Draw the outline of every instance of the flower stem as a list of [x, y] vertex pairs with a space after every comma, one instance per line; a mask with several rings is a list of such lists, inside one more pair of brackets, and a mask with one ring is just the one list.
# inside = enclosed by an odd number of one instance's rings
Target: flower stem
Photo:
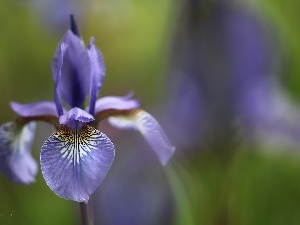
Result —
[[80, 208], [82, 221], [82, 225], [94, 225], [94, 221], [93, 210], [92, 201], [90, 197], [90, 201], [89, 199], [88, 203], [80, 202], [79, 205], [80, 203]]

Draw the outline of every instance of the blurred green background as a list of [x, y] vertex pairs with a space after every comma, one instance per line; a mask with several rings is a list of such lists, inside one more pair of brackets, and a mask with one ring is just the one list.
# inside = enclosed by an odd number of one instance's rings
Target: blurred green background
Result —
[[[24, 103], [53, 99], [53, 84], [51, 75], [50, 64], [57, 44], [69, 26], [69, 13], [74, 9], [85, 43], [93, 36], [105, 59], [107, 70], [107, 76], [100, 95], [124, 95], [133, 90], [145, 109], [159, 118], [169, 95], [167, 72], [169, 64], [171, 42], [178, 22], [178, 15], [182, 7], [182, 2], [167, 0], [140, 1], [136, 0], [89, 0], [83, 4], [76, 1], [52, 1], [53, 6], [46, 9], [40, 9], [47, 1], [22, 1], [16, 0], [8, 1], [2, 0], [0, 4], [0, 86], [1, 94], [0, 109], [0, 123], [12, 120], [16, 116], [9, 107], [9, 100]], [[258, 225], [300, 225], [300, 161], [297, 150], [292, 153], [283, 149], [275, 154], [263, 145], [249, 145], [241, 142], [234, 150], [231, 157], [218, 156], [219, 152], [211, 152], [205, 147], [186, 152], [177, 147], [175, 156], [163, 171], [173, 199], [173, 210], [166, 224], [187, 225], [233, 224]], [[48, 187], [39, 171], [35, 184], [26, 186], [14, 184], [0, 174], [0, 224], [80, 224], [79, 209], [77, 203], [58, 198]], [[284, 64], [276, 75], [282, 86], [295, 101], [300, 101], [300, 40], [299, 15], [300, 3], [293, 0], [268, 0], [262, 1], [252, 0], [238, 2], [256, 12], [266, 24], [274, 30], [282, 51]], [[33, 151], [35, 158], [39, 160], [39, 150], [43, 142], [54, 130], [41, 123], [38, 128], [38, 132]], [[61, 20], [54, 20], [56, 14], [61, 15]], [[120, 157], [115, 160], [115, 168], [120, 161]], [[109, 181], [115, 178], [108, 174]]]

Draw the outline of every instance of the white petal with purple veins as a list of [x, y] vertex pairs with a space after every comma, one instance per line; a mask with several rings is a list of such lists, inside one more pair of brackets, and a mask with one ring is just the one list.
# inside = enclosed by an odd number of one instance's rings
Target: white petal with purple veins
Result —
[[114, 158], [115, 152], [113, 144], [107, 136], [89, 125], [85, 125], [81, 129], [73, 130], [65, 126], [49, 137], [42, 147], [41, 158], [40, 157], [42, 171], [44, 178], [48, 186], [59, 196], [66, 199], [81, 202], [87, 202], [90, 196], [101, 183], [111, 166]]

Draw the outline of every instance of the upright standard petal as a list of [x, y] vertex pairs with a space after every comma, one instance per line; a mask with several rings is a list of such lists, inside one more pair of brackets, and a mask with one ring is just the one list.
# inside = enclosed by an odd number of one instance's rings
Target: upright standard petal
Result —
[[49, 137], [49, 139], [43, 144], [40, 157], [42, 172], [45, 180], [50, 189], [59, 196], [68, 200], [72, 200], [80, 202], [88, 202], [90, 196], [101, 183], [111, 166], [114, 158], [115, 152], [113, 144], [107, 136], [89, 125], [85, 125], [80, 129], [73, 130], [65, 126]]
[[93, 115], [95, 110], [95, 104], [97, 97], [105, 76], [105, 66], [103, 58], [101, 53], [94, 43], [94, 38], [91, 38], [89, 47], [87, 49], [90, 61], [91, 66], [90, 85], [90, 90], [89, 109], [89, 113]]
[[[89, 92], [90, 88], [90, 62], [88, 54], [85, 48], [81, 39], [76, 36], [70, 29], [64, 36], [57, 48], [54, 57], [52, 64], [52, 72], [55, 83], [58, 83], [57, 90], [59, 94], [68, 104], [71, 108], [76, 107], [82, 107], [86, 96]], [[60, 78], [57, 72], [60, 66], [60, 59], [62, 54], [61, 47], [62, 42], [68, 47], [65, 52], [63, 59], [63, 63], [61, 69], [61, 75]]]
[[145, 111], [143, 110], [136, 110], [125, 116], [114, 116], [108, 118], [109, 123], [114, 126], [121, 129], [128, 129], [133, 128], [139, 130], [140, 132], [156, 153], [159, 158], [160, 162], [165, 166], [169, 160], [174, 153], [175, 149], [171, 144], [162, 128], [155, 118]]
[[31, 183], [35, 181], [35, 177], [38, 169], [37, 164], [30, 154], [32, 143], [34, 136], [36, 126], [35, 122], [31, 122], [22, 127], [18, 127], [18, 125], [14, 122], [9, 122], [4, 124], [0, 128], [0, 171], [11, 180], [15, 182], [26, 184]]
[[45, 115], [58, 116], [56, 106], [54, 102], [46, 101], [40, 101], [42, 102], [38, 102], [27, 104], [22, 104], [15, 102], [11, 102], [10, 105], [13, 110], [19, 115], [23, 117], [40, 116]]
[[61, 42], [60, 48], [57, 48], [52, 64], [52, 73], [55, 85], [54, 90], [54, 99], [56, 106], [58, 115], [60, 116], [63, 115], [63, 109], [62, 102], [60, 98], [59, 84], [61, 79], [62, 73], [62, 68], [64, 55], [66, 50], [68, 46], [66, 44], [62, 43]]

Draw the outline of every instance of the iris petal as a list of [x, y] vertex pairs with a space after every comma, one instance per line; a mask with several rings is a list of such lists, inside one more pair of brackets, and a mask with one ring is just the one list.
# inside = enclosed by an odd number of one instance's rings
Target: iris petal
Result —
[[91, 38], [90, 43], [90, 44], [87, 50], [91, 64], [90, 90], [89, 109], [89, 113], [93, 115], [94, 113], [95, 107], [95, 103], [100, 89], [105, 76], [105, 66], [103, 58], [101, 53], [94, 43], [94, 38]]
[[42, 147], [40, 159], [43, 176], [48, 186], [59, 196], [68, 200], [72, 200], [80, 202], [87, 202], [89, 197], [101, 183], [111, 166], [114, 158], [115, 152], [113, 144], [107, 136], [89, 125], [85, 125], [81, 129], [73, 130], [65, 126], [64, 126], [46, 140]]
[[10, 104], [12, 109], [19, 115], [25, 117], [47, 115], [58, 116], [56, 106], [54, 102], [46, 101], [40, 101], [42, 102], [38, 102], [27, 104], [22, 104], [15, 102], [11, 102]]
[[109, 96], [103, 97], [99, 99], [96, 101], [95, 112], [96, 113], [106, 110], [110, 109], [119, 110], [128, 110], [137, 109], [140, 105], [139, 101], [132, 99], [131, 98], [133, 94], [131, 93], [127, 94], [129, 95], [123, 96]]
[[[56, 50], [52, 64], [52, 72], [54, 81], [58, 83], [57, 90], [59, 94], [68, 104], [71, 108], [76, 107], [82, 107], [86, 96], [89, 92], [90, 88], [90, 62], [88, 54], [83, 44], [82, 40], [75, 35], [71, 30], [68, 30], [61, 41], [58, 46]], [[62, 43], [68, 46], [64, 54], [60, 80], [58, 80], [59, 77], [57, 72], [60, 66], [59, 64], [62, 53], [61, 47]]]
[[[75, 107], [76, 108], [73, 108], [64, 114], [65, 115], [60, 116], [59, 120], [60, 124], [71, 126], [73, 128], [77, 128], [72, 125], [70, 125], [78, 122], [83, 125], [84, 124], [90, 122], [94, 120], [94, 117], [85, 111], [79, 108]], [[82, 127], [80, 126], [79, 126], [77, 127]]]
[[36, 124], [35, 122], [31, 122], [22, 127], [18, 127], [18, 125], [14, 122], [9, 122], [4, 124], [0, 128], [0, 171], [11, 180], [15, 182], [26, 184], [31, 183], [35, 181], [35, 177], [38, 169], [36, 161], [32, 157], [30, 153], [35, 131]]
[[175, 151], [175, 147], [172, 146], [161, 126], [155, 118], [144, 110], [136, 110], [131, 113], [127, 115], [121, 116], [114, 116], [108, 118], [109, 123], [114, 126], [121, 129], [136, 129], [140, 132], [156, 153], [160, 161], [164, 166], [169, 160]]
[[60, 48], [57, 48], [52, 64], [52, 73], [55, 85], [54, 92], [54, 99], [57, 109], [58, 114], [59, 116], [63, 114], [63, 108], [62, 103], [60, 97], [59, 84], [61, 79], [62, 73], [62, 68], [64, 55], [66, 50], [68, 46], [66, 44], [62, 43], [61, 42]]

